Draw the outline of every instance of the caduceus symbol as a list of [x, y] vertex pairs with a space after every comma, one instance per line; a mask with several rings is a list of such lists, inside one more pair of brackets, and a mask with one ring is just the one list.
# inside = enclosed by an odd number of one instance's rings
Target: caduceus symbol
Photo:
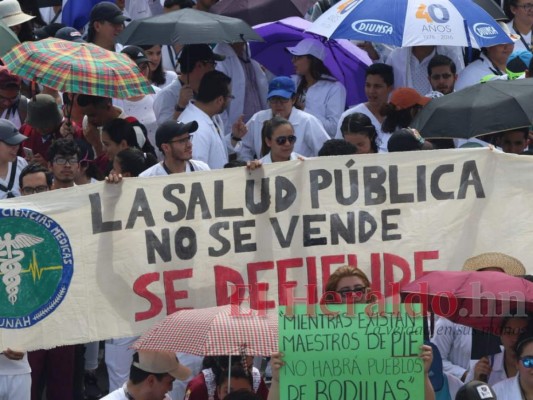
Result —
[[22, 268], [20, 261], [24, 257], [24, 253], [21, 249], [35, 245], [44, 241], [44, 239], [39, 237], [27, 234], [17, 234], [13, 239], [11, 233], [5, 233], [4, 239], [0, 239], [0, 267], [0, 271], [3, 275], [2, 281], [5, 285], [9, 300], [13, 306], [17, 300], [21, 278], [20, 275]]

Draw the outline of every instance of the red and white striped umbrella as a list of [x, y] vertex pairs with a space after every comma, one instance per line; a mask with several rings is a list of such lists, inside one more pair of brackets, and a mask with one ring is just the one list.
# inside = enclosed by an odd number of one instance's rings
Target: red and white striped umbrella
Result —
[[235, 306], [229, 305], [202, 309], [181, 310], [168, 316], [140, 338], [133, 346], [136, 350], [148, 350], [180, 352], [204, 356], [227, 355], [269, 356], [278, 349], [278, 324], [277, 315], [259, 315], [257, 311]]

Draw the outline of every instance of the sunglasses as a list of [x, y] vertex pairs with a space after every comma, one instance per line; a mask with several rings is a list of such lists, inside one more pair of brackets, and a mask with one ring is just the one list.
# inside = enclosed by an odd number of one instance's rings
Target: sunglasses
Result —
[[349, 293], [354, 293], [355, 295], [362, 296], [366, 291], [367, 287], [363, 286], [356, 286], [353, 288], [347, 288], [336, 291], [343, 297], [347, 297]]
[[520, 358], [520, 360], [525, 368], [529, 368], [527, 369], [533, 368], [533, 356], [527, 356]]
[[448, 79], [452, 77], [452, 74], [450, 73], [445, 73], [441, 74], [435, 74], [431, 76], [431, 79], [436, 80], [444, 79]]
[[280, 136], [275, 139], [276, 143], [281, 146], [282, 145], [283, 145], [288, 141], [290, 145], [291, 144], [295, 143], [296, 139], [297, 139], [295, 135], [290, 135], [288, 136]]

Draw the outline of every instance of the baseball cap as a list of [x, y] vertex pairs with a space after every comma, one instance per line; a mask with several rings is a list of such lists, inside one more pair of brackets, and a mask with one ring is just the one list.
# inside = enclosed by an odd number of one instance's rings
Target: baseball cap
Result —
[[168, 373], [170, 375], [179, 380], [186, 380], [191, 374], [191, 370], [180, 363], [175, 353], [168, 352], [148, 351], [138, 351], [138, 361], [135, 361], [135, 355], [134, 357], [133, 366], [149, 373], [160, 374]]
[[3, 89], [7, 88], [11, 86], [20, 86], [21, 84], [21, 80], [22, 79], [17, 76], [10, 73], [6, 66], [0, 66], [0, 88], [4, 88]]
[[270, 83], [268, 88], [268, 92], [267, 99], [270, 99], [272, 97], [281, 97], [289, 99], [294, 95], [296, 91], [296, 87], [294, 81], [290, 78], [285, 76], [281, 76], [273, 79]]
[[121, 24], [127, 21], [131, 21], [131, 19], [123, 15], [123, 14], [119, 7], [115, 3], [104, 1], [95, 5], [92, 9], [90, 15], [90, 22], [99, 21], [107, 21], [114, 24]]
[[80, 32], [74, 28], [70, 27], [64, 27], [60, 29], [55, 33], [55, 38], [56, 38], [68, 41], [80, 43], [85, 43], [85, 40], [82, 39], [82, 36]]
[[307, 38], [300, 41], [296, 46], [292, 47], [287, 47], [286, 50], [293, 55], [298, 56], [311, 55], [324, 62], [326, 55], [326, 51], [325, 46], [317, 39], [311, 38]]
[[185, 45], [182, 50], [177, 61], [181, 64], [185, 63], [192, 66], [199, 61], [223, 61], [225, 58], [225, 56], [215, 53], [212, 50], [207, 44], [193, 44], [189, 45]]
[[65, 27], [65, 24], [55, 22], [50, 24], [34, 30], [34, 36], [35, 36], [37, 40], [39, 40], [51, 37], [55, 37], [56, 34], [58, 30]]
[[402, 88], [395, 89], [392, 93], [389, 102], [395, 106], [399, 110], [406, 109], [411, 107], [417, 105], [425, 106], [432, 98], [422, 96], [414, 89], [406, 87], [400, 87]]
[[497, 400], [496, 395], [492, 389], [487, 383], [480, 381], [474, 380], [464, 385], [458, 390], [456, 395], [455, 400]]
[[195, 132], [198, 128], [198, 124], [195, 120], [188, 123], [175, 122], [171, 120], [163, 122], [157, 129], [155, 134], [156, 140], [156, 145], [159, 149], [163, 143], [167, 143], [171, 141], [174, 137], [182, 135], [186, 133], [190, 133]]
[[531, 51], [525, 50], [520, 51], [514, 51], [509, 57], [507, 63], [507, 69], [513, 72], [518, 73], [524, 72], [527, 68], [528, 69], [533, 55]]
[[148, 63], [149, 61], [143, 49], [137, 46], [131, 45], [128, 46], [122, 49], [121, 53], [125, 54], [137, 64], [138, 66], [143, 63]]
[[0, 119], [0, 141], [1, 141], [9, 145], [17, 145], [29, 138], [26, 136], [21, 134], [13, 123], [5, 119]]

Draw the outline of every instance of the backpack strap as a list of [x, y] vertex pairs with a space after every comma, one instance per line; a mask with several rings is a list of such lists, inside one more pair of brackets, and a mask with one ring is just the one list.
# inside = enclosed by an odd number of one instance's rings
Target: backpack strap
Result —
[[4, 185], [0, 184], [0, 190], [7, 193], [7, 198], [12, 198], [16, 196], [12, 193], [12, 189], [13, 187], [15, 182], [15, 178], [17, 170], [17, 160], [14, 162], [10, 163], [11, 165], [11, 170], [9, 179], [7, 188]]

